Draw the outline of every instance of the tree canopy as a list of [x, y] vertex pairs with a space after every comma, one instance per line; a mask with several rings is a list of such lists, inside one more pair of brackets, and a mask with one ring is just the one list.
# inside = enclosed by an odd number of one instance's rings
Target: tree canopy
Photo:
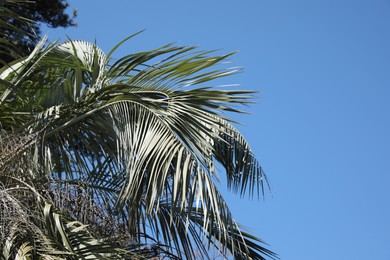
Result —
[[[67, 14], [66, 10], [69, 6], [68, 1], [60, 0], [11, 1], [6, 1], [2, 0], [0, 4], [2, 6], [2, 10], [8, 10], [0, 18], [4, 22], [0, 29], [0, 35], [3, 41], [5, 40], [11, 44], [12, 44], [12, 48], [2, 45], [0, 51], [0, 60], [6, 63], [27, 55], [34, 49], [41, 36], [41, 26], [44, 25], [55, 28], [58, 27], [63, 27], [76, 26], [74, 19], [78, 13], [74, 10], [72, 15]], [[15, 14], [14, 16], [6, 15], [8, 14]]]

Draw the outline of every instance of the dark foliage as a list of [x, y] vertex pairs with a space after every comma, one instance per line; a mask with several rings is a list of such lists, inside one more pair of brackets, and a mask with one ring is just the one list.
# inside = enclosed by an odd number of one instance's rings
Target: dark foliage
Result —
[[4, 64], [29, 54], [35, 47], [40, 37], [41, 33], [40, 27], [44, 24], [51, 28], [62, 27], [77, 26], [73, 19], [78, 15], [74, 9], [72, 16], [65, 12], [69, 5], [65, 0], [46, 0], [24, 1], [10, 1], [0, 0], [1, 7], [7, 12], [17, 14], [18, 18], [5, 14], [0, 14], [1, 23], [0, 30], [0, 36], [1, 40], [10, 44], [12, 48], [9, 46], [0, 45], [0, 61]]

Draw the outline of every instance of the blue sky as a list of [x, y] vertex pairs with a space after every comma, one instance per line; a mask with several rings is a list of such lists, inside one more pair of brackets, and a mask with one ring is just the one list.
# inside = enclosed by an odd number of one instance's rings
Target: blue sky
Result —
[[78, 10], [78, 28], [47, 30], [51, 39], [66, 39], [66, 33], [73, 40], [95, 41], [106, 52], [125, 37], [142, 29], [147, 30], [121, 48], [118, 55], [154, 48], [174, 41], [181, 45], [197, 45], [204, 50], [220, 49], [219, 54], [239, 50], [231, 59], [233, 66], [243, 66], [244, 72], [223, 80], [224, 84], [239, 84], [241, 89], [253, 89], [261, 91], [257, 103], [246, 109], [253, 114], [233, 117], [243, 123], [239, 128], [246, 137], [270, 179], [272, 191], [261, 201], [245, 199], [229, 194], [226, 198], [236, 219], [258, 236], [265, 240], [282, 259], [300, 260], [305, 259], [390, 259], [390, 101], [390, 0], [310, 0], [184, 1], [115, 1], [69, 0], [71, 7]]

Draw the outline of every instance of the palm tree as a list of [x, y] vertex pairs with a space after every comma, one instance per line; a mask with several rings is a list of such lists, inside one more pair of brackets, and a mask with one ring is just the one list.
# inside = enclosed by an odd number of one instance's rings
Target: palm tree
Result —
[[111, 57], [121, 43], [106, 55], [93, 43], [70, 40], [61, 44], [47, 44], [43, 39], [29, 57], [11, 63], [0, 70], [0, 235], [1, 259], [87, 259], [151, 258], [155, 256], [181, 259], [206, 258], [213, 247], [223, 256], [230, 255], [238, 259], [255, 259], [276, 258], [275, 254], [264, 247], [260, 239], [244, 231], [234, 219], [216, 184], [218, 177], [217, 165], [225, 170], [228, 188], [243, 195], [258, 196], [264, 191], [265, 175], [245, 140], [224, 112], [241, 112], [236, 106], [251, 102], [253, 92], [242, 90], [220, 90], [206, 85], [209, 81], [236, 73], [235, 69], [208, 69], [217, 66], [232, 54], [219, 56], [190, 47], [167, 45], [153, 50], [130, 54], [116, 60]]

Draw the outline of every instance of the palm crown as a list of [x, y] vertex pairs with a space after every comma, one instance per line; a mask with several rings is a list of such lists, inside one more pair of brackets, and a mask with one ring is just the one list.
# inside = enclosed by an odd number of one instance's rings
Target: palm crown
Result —
[[70, 40], [64, 43], [45, 45], [44, 39], [29, 56], [3, 67], [0, 73], [0, 118], [1, 122], [0, 187], [0, 245], [3, 249], [3, 258], [41, 256], [48, 258], [108, 258], [150, 257], [154, 254], [178, 258], [207, 257], [210, 247], [215, 247], [224, 255], [230, 254], [238, 259], [275, 257], [274, 253], [263, 247], [261, 240], [243, 231], [233, 218], [226, 203], [215, 184], [218, 177], [215, 164], [224, 168], [229, 188], [241, 194], [258, 195], [263, 192], [263, 183], [267, 183], [263, 172], [244, 138], [222, 112], [242, 112], [235, 106], [250, 102], [253, 92], [241, 90], [220, 90], [206, 85], [209, 81], [232, 74], [235, 70], [209, 70], [231, 55], [214, 56], [209, 52], [198, 51], [193, 47], [178, 47], [170, 44], [150, 51], [129, 54], [116, 60], [111, 56], [121, 42], [106, 56], [96, 45], [86, 42]]

